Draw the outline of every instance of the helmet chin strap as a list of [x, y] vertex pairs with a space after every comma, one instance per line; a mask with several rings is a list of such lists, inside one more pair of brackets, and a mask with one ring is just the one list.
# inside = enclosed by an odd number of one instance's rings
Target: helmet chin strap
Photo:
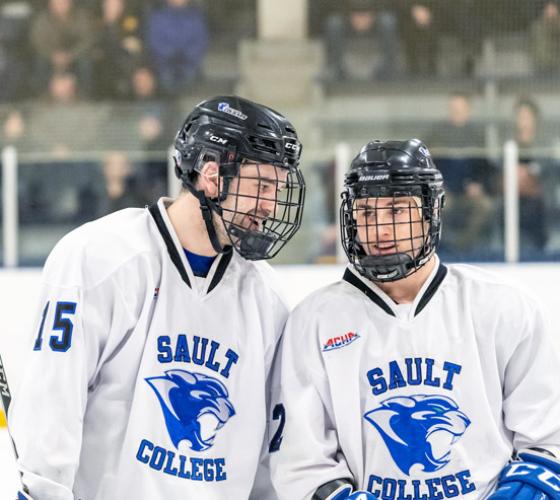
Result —
[[231, 227], [228, 232], [239, 240], [239, 250], [242, 255], [249, 260], [262, 259], [264, 254], [265, 256], [276, 241], [277, 241], [278, 237], [272, 234], [264, 234], [257, 231], [253, 231], [243, 230], [237, 227]]
[[222, 246], [219, 240], [213, 221], [213, 212], [217, 210], [216, 205], [211, 200], [207, 198], [203, 191], [198, 190], [189, 182], [183, 182], [183, 184], [189, 191], [192, 194], [198, 199], [202, 216], [205, 223], [208, 235], [213, 248], [218, 253], [222, 253], [231, 251], [231, 247]]
[[365, 255], [359, 259], [359, 263], [364, 269], [366, 273], [371, 279], [379, 281], [394, 281], [406, 277], [411, 269], [415, 267], [412, 257], [405, 253], [400, 252], [395, 254], [374, 256], [370, 255]]

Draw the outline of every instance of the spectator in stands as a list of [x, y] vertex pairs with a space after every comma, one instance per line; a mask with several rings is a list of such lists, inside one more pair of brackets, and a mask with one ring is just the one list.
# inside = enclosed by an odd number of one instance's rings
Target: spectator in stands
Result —
[[167, 5], [157, 9], [150, 13], [147, 20], [147, 37], [146, 42], [154, 64], [162, 90], [169, 95], [178, 95], [197, 79], [201, 73], [201, 67], [209, 41], [209, 33], [205, 17], [200, 9], [188, 0], [166, 0]]
[[92, 23], [89, 13], [73, 4], [73, 0], [49, 0], [47, 9], [39, 12], [31, 27], [31, 44], [36, 56], [36, 82], [41, 90], [53, 73], [70, 71], [77, 75], [82, 89], [87, 93], [91, 87], [91, 66], [90, 51], [93, 40], [93, 30]]
[[26, 96], [27, 90], [27, 79], [23, 76], [29, 74], [28, 29], [28, 21], [31, 8], [23, 2], [18, 4], [14, 3], [0, 6], [0, 102], [10, 102]]
[[148, 200], [162, 196], [166, 192], [167, 174], [166, 152], [169, 146], [168, 138], [172, 128], [176, 125], [173, 121], [167, 101], [158, 98], [157, 81], [152, 70], [146, 65], [137, 67], [132, 76], [132, 84], [134, 103], [134, 110], [132, 114], [132, 121], [135, 127], [137, 150], [147, 153], [144, 161], [137, 162], [135, 166], [138, 189], [144, 193], [144, 198]]
[[167, 108], [163, 101], [157, 98], [157, 82], [153, 73], [149, 67], [145, 66], [140, 66], [132, 73], [132, 87], [133, 97], [135, 104], [135, 115], [134, 120], [136, 124], [136, 129], [140, 144], [142, 150], [150, 151], [157, 150], [164, 150], [168, 146], [166, 130], [164, 125], [166, 121]]
[[133, 165], [125, 154], [121, 152], [112, 152], [106, 155], [103, 165], [103, 174], [105, 182], [104, 186], [106, 194], [107, 206], [103, 208], [103, 215], [124, 208], [140, 206], [139, 193], [137, 193], [135, 188], [134, 171]]
[[518, 100], [514, 107], [515, 121], [514, 138], [518, 144], [519, 150], [518, 180], [519, 186], [521, 249], [528, 252], [543, 251], [548, 238], [547, 229], [547, 215], [542, 178], [546, 165], [550, 160], [537, 149], [551, 146], [551, 138], [546, 136], [540, 125], [540, 109], [534, 100], [525, 97]]
[[401, 37], [404, 43], [406, 65], [409, 76], [431, 77], [435, 76], [437, 68], [438, 46], [438, 26], [434, 8], [435, 0], [399, 0], [399, 16]]
[[345, 56], [349, 46], [358, 39], [365, 40], [370, 47], [368, 54], [379, 55], [379, 64], [374, 68], [374, 59], [371, 60], [372, 76], [382, 79], [392, 78], [396, 73], [398, 42], [395, 13], [390, 1], [378, 0], [346, 0], [342, 7], [333, 11], [327, 18], [325, 24], [325, 40], [327, 55], [327, 70], [329, 78], [333, 80], [343, 80], [353, 76], [351, 70], [345, 65]]
[[560, 67], [560, 9], [558, 0], [547, 0], [538, 19], [533, 24], [531, 30], [531, 51], [536, 71], [540, 74], [557, 74]]
[[8, 146], [14, 146], [21, 150], [25, 143], [27, 125], [24, 118], [23, 113], [20, 109], [12, 109], [8, 111], [3, 119], [1, 133], [1, 139], [0, 143], [1, 147]]
[[98, 133], [105, 117], [105, 107], [92, 107], [81, 102], [77, 79], [74, 74], [67, 72], [53, 74], [48, 85], [48, 93], [41, 102], [37, 103], [30, 111], [29, 123], [30, 127], [30, 145], [35, 150], [61, 158], [69, 157], [71, 151], [90, 151], [95, 148], [100, 149]]
[[139, 207], [149, 202], [138, 189], [134, 167], [127, 155], [120, 151], [110, 151], [104, 155], [101, 167], [101, 172], [96, 174], [101, 177], [92, 183], [82, 184], [78, 197], [79, 203], [77, 219], [82, 222], [86, 222], [124, 208], [133, 207]]
[[456, 258], [464, 259], [484, 256], [491, 242], [487, 239], [492, 233], [488, 230], [493, 221], [494, 205], [491, 198], [493, 170], [484, 156], [484, 136], [482, 128], [472, 121], [472, 109], [470, 96], [466, 93], [458, 92], [450, 95], [448, 102], [448, 118], [431, 132], [427, 141], [436, 157], [435, 161], [444, 176], [446, 187], [447, 204], [446, 211], [446, 230], [442, 243], [442, 250], [446, 251]]
[[133, 69], [142, 56], [143, 45], [140, 35], [140, 20], [138, 16], [132, 9], [127, 7], [126, 0], [102, 0], [101, 18], [98, 23], [94, 48], [94, 62], [96, 82], [96, 94], [102, 98], [119, 98], [126, 97], [130, 90], [130, 80]]
[[490, 6], [489, 0], [453, 0], [453, 5], [451, 9], [447, 3], [441, 6], [438, 10], [441, 22], [439, 24], [441, 32], [456, 39], [459, 43], [461, 49], [454, 55], [458, 62], [458, 69], [461, 76], [473, 77], [477, 59], [480, 55], [482, 48], [482, 44], [484, 37], [488, 32], [488, 26], [490, 23], [486, 14]]

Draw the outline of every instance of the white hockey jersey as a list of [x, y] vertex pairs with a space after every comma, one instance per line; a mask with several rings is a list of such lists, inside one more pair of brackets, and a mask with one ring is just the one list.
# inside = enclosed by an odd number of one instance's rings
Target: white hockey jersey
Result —
[[271, 459], [274, 486], [281, 500], [310, 499], [317, 488], [333, 480], [347, 477], [360, 489], [371, 491], [383, 499], [420, 500], [450, 498], [485, 499], [494, 488], [498, 474], [511, 457], [513, 450], [533, 446], [556, 451], [560, 445], [560, 361], [548, 336], [546, 323], [536, 302], [485, 271], [465, 265], [444, 266], [438, 263], [413, 304], [396, 305], [381, 289], [348, 267], [343, 280], [314, 293], [297, 307], [288, 320], [274, 370], [273, 404], [277, 420]]
[[9, 423], [19, 455], [18, 465], [32, 497], [37, 500], [165, 499], [198, 500], [232, 500], [270, 497], [255, 485], [266, 432], [267, 377], [288, 310], [269, 281], [274, 278], [269, 264], [248, 262], [235, 253], [221, 255], [214, 262], [206, 279], [194, 277], [164, 208], [168, 201], [163, 199], [149, 209], [125, 209], [81, 227], [64, 237], [51, 254], [44, 269], [39, 318], [23, 380], [10, 408]]

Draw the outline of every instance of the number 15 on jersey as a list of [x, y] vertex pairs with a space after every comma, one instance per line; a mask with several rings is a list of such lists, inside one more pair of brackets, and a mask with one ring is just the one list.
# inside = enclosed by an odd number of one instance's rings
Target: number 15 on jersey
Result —
[[[49, 345], [52, 351], [59, 352], [65, 352], [71, 347], [73, 327], [73, 316], [75, 313], [77, 304], [73, 302], [58, 301], [55, 306], [54, 320], [51, 331], [60, 333], [54, 333], [50, 336]], [[49, 310], [50, 302], [47, 302], [43, 310], [42, 317], [38, 333], [34, 345], [34, 350], [37, 351], [41, 350], [43, 346], [43, 334], [45, 326], [45, 321]]]

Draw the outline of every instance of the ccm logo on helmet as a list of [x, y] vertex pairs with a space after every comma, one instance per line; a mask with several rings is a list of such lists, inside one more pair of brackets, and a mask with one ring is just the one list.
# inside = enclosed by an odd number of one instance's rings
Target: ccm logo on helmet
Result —
[[209, 138], [210, 141], [213, 142], [220, 144], [226, 145], [228, 142], [228, 140], [215, 135], [211, 135]]
[[299, 144], [295, 143], [286, 143], [285, 145], [285, 149], [287, 150], [291, 150], [296, 153], [298, 152], [300, 148]]

